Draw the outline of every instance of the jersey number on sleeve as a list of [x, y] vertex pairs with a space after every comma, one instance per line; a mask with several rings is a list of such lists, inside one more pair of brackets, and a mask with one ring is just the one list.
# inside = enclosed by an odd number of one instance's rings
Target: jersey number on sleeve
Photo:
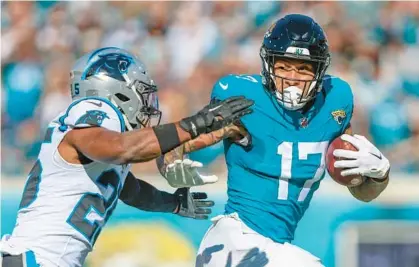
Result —
[[244, 79], [250, 81], [254, 83], [255, 83], [259, 82], [253, 77], [249, 75], [236, 75], [235, 77], [240, 79]]
[[72, 98], [73, 97], [77, 95], [79, 95], [80, 91], [79, 87], [79, 83], [75, 83], [74, 86], [72, 83], [70, 86]]
[[278, 199], [283, 200], [288, 200], [288, 183], [289, 179], [292, 179], [292, 164], [293, 160], [301, 160], [299, 161], [307, 160], [310, 154], [321, 154], [321, 159], [318, 167], [312, 179], [307, 180], [304, 185], [298, 196], [298, 201], [301, 202], [305, 200], [307, 196], [310, 191], [312, 185], [319, 180], [320, 180], [325, 170], [325, 165], [324, 158], [326, 150], [328, 146], [328, 141], [322, 142], [302, 142], [298, 143], [298, 159], [292, 158], [293, 152], [293, 142], [283, 142], [278, 146], [277, 153], [282, 156], [281, 163], [281, 176], [279, 180], [279, 186]]
[[92, 245], [95, 243], [97, 237], [100, 232], [102, 227], [111, 215], [116, 206], [121, 184], [119, 174], [113, 169], [103, 173], [97, 178], [96, 183], [101, 187], [106, 188], [105, 192], [105, 196], [95, 193], [86, 193], [80, 200], [68, 218], [67, 221], [71, 226], [87, 238]]

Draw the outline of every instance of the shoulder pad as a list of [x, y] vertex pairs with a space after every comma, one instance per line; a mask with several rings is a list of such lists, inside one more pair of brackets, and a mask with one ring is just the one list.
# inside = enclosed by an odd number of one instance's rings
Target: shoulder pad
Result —
[[122, 114], [109, 100], [96, 97], [87, 97], [75, 101], [69, 106], [64, 114], [57, 119], [60, 125], [59, 130], [63, 132], [73, 128], [99, 127], [103, 127], [113, 131], [122, 132], [125, 130], [125, 126]]
[[331, 76], [327, 76], [324, 81], [323, 86], [326, 92], [326, 104], [330, 110], [333, 117], [341, 126], [341, 133], [343, 133], [350, 124], [352, 118], [354, 102], [353, 97], [352, 91], [350, 85], [345, 81], [337, 77]]
[[333, 101], [345, 106], [348, 105], [353, 105], [353, 95], [351, 87], [346, 81], [338, 77], [329, 75], [324, 78], [323, 83], [323, 89], [325, 90], [326, 94], [326, 98], [332, 99]]
[[254, 86], [262, 86], [261, 79], [259, 75], [237, 75], [231, 74], [221, 78], [214, 84], [212, 92], [211, 98], [215, 98], [223, 100], [229, 97], [242, 95], [245, 96], [250, 97], [252, 90], [247, 90]]

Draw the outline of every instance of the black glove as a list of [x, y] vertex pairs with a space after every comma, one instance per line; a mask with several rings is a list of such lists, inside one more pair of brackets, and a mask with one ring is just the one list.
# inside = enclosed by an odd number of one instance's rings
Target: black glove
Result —
[[253, 99], [252, 101], [242, 96], [232, 97], [223, 100], [225, 101], [214, 100], [195, 115], [181, 120], [180, 123], [181, 128], [190, 133], [191, 137], [195, 138], [201, 134], [208, 133], [218, 130], [230, 124], [239, 119], [243, 116], [252, 112], [250, 108], [254, 103]]
[[176, 213], [181, 216], [186, 217], [197, 219], [201, 219], [205, 220], [208, 219], [208, 214], [211, 214], [211, 209], [214, 205], [214, 201], [207, 200], [207, 194], [202, 192], [190, 192], [190, 188], [180, 188], [173, 193], [177, 196], [179, 203], [179, 207]]

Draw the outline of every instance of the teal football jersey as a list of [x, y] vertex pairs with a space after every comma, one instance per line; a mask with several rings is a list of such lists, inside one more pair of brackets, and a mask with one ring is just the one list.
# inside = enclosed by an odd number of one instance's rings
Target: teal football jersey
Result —
[[325, 155], [329, 143], [344, 132], [348, 126], [352, 115], [353, 107], [353, 97], [350, 86], [344, 81], [336, 77], [326, 76], [323, 82], [323, 88], [316, 98], [312, 107], [305, 112], [286, 110], [280, 105], [275, 97], [264, 89], [259, 75], [229, 75], [220, 79], [214, 86], [211, 97], [222, 100], [232, 96], [244, 96], [255, 101], [252, 113], [240, 119], [251, 136], [252, 142], [252, 149], [247, 149], [228, 140], [224, 141], [224, 149], [228, 173], [228, 201], [225, 207], [225, 213], [237, 212], [242, 220], [251, 228], [257, 232], [277, 242], [290, 242], [293, 238], [296, 227], [308, 207], [314, 192], [318, 189], [319, 185], [325, 174]]

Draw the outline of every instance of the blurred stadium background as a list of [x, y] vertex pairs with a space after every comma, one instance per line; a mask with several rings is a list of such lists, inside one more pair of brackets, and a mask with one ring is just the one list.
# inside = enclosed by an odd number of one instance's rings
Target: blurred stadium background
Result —
[[[119, 46], [139, 54], [159, 86], [159, 94], [164, 122], [176, 120], [188, 115], [207, 103], [212, 85], [219, 76], [229, 73], [258, 73], [260, 69], [259, 48], [264, 32], [274, 20], [288, 13], [301, 13], [313, 16], [324, 28], [328, 37], [332, 53], [332, 63], [329, 73], [343, 78], [351, 84], [355, 97], [354, 130], [374, 141], [392, 162], [392, 181], [384, 194], [376, 202], [365, 204], [352, 199], [347, 190], [326, 178], [313, 200], [311, 207], [297, 230], [296, 243], [321, 258], [326, 266], [347, 267], [419, 267], [419, 200], [417, 174], [419, 170], [419, 2], [121, 2], [66, 2], [46, 1], [31, 2], [1, 1], [1, 131], [1, 193], [2, 203], [1, 234], [10, 233], [13, 227], [20, 196], [27, 173], [36, 158], [47, 123], [70, 103], [68, 73], [74, 60], [84, 53], [101, 46]], [[193, 266], [195, 251], [210, 222], [201, 222], [182, 218], [168, 214], [147, 213], [134, 210], [121, 203], [98, 240], [95, 251], [89, 256], [88, 267], [122, 266], [127, 267], [169, 266], [174, 267]], [[192, 157], [207, 164], [206, 172], [219, 173], [221, 180], [218, 184], [199, 188], [207, 191], [217, 202], [215, 213], [222, 212], [225, 199], [225, 167], [220, 144], [194, 153]], [[158, 186], [172, 191], [158, 175], [153, 162], [134, 166], [134, 173]]]

